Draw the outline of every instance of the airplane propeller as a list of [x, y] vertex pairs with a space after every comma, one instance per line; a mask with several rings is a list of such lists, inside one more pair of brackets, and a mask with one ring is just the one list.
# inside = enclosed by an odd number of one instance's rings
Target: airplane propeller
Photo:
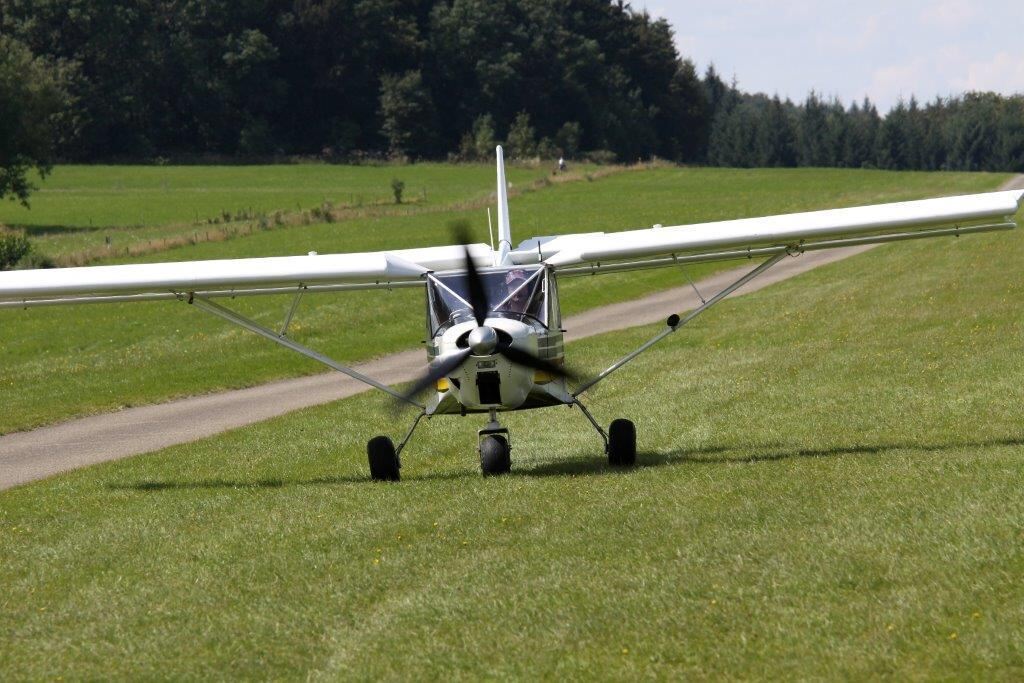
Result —
[[477, 327], [471, 331], [467, 339], [467, 348], [436, 358], [431, 364], [426, 374], [416, 381], [404, 395], [410, 400], [441, 379], [449, 376], [463, 365], [471, 355], [486, 356], [496, 352], [514, 364], [541, 371], [557, 377], [574, 378], [573, 374], [561, 367], [540, 358], [526, 351], [513, 347], [506, 342], [501, 342], [495, 330], [485, 324], [490, 307], [484, 283], [475, 265], [468, 247], [469, 239], [464, 229], [455, 228], [458, 241], [463, 244], [465, 252], [465, 266], [470, 302]]

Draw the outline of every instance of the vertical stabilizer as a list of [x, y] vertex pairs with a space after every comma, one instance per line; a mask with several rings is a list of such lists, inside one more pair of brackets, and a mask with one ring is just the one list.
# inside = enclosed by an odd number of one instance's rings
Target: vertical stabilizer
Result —
[[503, 149], [500, 145], [496, 147], [497, 171], [498, 230], [498, 250], [495, 257], [494, 265], [506, 265], [509, 261], [508, 255], [511, 249], [511, 238], [506, 180], [503, 153]]

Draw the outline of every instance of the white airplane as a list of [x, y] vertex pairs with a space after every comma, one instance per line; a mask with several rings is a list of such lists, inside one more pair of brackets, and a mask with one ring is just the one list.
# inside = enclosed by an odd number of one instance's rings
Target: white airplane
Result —
[[[635, 425], [627, 419], [616, 419], [606, 432], [583, 405], [580, 396], [622, 366], [788, 256], [829, 248], [1012, 229], [1024, 190], [1017, 190], [680, 226], [531, 238], [513, 248], [502, 147], [497, 152], [498, 247], [481, 243], [363, 253], [201, 261], [0, 272], [0, 309], [70, 304], [164, 300], [182, 302], [222, 318], [417, 407], [420, 412], [397, 447], [388, 436], [375, 436], [367, 445], [370, 474], [373, 480], [399, 480], [401, 453], [422, 418], [442, 414], [488, 413], [489, 421], [477, 434], [481, 468], [484, 475], [506, 473], [511, 467], [509, 433], [498, 421], [498, 412], [564, 405], [577, 406], [601, 436], [610, 465], [630, 465], [636, 461]], [[670, 315], [663, 331], [592, 378], [577, 380], [565, 368], [557, 283], [560, 278], [721, 260], [763, 258], [757, 266], [683, 317]], [[425, 375], [404, 392], [382, 384], [291, 339], [286, 333], [303, 293], [421, 286], [425, 290], [429, 364]], [[282, 293], [295, 294], [280, 331], [269, 329], [215, 302], [219, 298]]]

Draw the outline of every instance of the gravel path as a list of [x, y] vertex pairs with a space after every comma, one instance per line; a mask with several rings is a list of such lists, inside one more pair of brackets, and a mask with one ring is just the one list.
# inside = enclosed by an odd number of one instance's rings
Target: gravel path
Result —
[[[0, 490], [85, 466], [158, 450], [173, 445], [190, 442], [307, 407], [322, 404], [370, 390], [368, 386], [335, 372], [315, 376], [279, 381], [252, 387], [104, 414], [0, 437]], [[651, 294], [640, 299], [598, 308], [564, 320], [567, 341], [664, 320], [671, 314], [693, 309], [701, 303], [689, 285]], [[784, 260], [734, 294], [738, 297], [828, 263], [868, 250], [870, 246], [812, 252]], [[355, 365], [354, 369], [390, 385], [411, 380], [425, 367], [424, 350], [415, 349]], [[718, 291], [751, 268], [747, 265], [725, 271], [695, 283], [705, 298]], [[1024, 188], [1024, 174], [1006, 183], [1001, 189]]]

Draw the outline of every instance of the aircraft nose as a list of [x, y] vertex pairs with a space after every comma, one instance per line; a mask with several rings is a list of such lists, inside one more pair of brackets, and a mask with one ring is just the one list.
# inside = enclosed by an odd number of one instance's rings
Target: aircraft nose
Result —
[[498, 340], [498, 336], [493, 328], [486, 326], [479, 326], [471, 331], [467, 339], [468, 345], [474, 355], [479, 356], [486, 356], [492, 354], [497, 346]]

